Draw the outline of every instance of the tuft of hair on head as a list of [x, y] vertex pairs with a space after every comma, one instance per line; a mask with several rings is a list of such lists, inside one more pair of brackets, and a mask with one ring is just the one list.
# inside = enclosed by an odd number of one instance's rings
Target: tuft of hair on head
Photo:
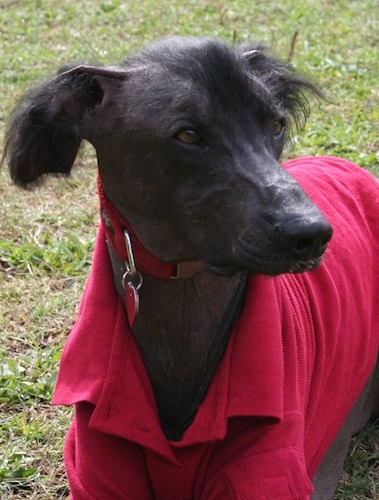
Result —
[[244, 44], [240, 46], [239, 51], [245, 59], [249, 68], [249, 71], [263, 83], [270, 92], [275, 102], [291, 120], [297, 130], [303, 129], [310, 114], [311, 106], [310, 98], [315, 97], [317, 101], [326, 100], [324, 93], [319, 87], [308, 78], [299, 73], [290, 63], [283, 61], [272, 56], [270, 52], [265, 46], [258, 44]]

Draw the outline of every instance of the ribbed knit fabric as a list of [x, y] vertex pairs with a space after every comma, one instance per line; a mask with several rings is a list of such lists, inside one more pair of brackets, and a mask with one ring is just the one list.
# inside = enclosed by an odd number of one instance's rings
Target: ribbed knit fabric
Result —
[[249, 280], [244, 308], [204, 401], [200, 406], [195, 419], [180, 442], [168, 442], [161, 431], [151, 386], [138, 349], [128, 328], [124, 310], [115, 290], [103, 229], [99, 228], [92, 269], [82, 301], [78, 319], [64, 349], [54, 400], [55, 404], [76, 405], [75, 417], [66, 442], [65, 460], [73, 500], [284, 500], [307, 499], [312, 491], [310, 480], [374, 367], [379, 345], [379, 185], [371, 175], [347, 161], [328, 157], [294, 159], [284, 165], [319, 207], [334, 228], [334, 234], [321, 266], [312, 272], [274, 277], [252, 275]]

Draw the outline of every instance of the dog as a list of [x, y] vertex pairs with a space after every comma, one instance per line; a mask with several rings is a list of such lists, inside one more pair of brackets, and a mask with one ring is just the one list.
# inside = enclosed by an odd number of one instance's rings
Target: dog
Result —
[[53, 403], [75, 405], [75, 415], [65, 446], [65, 462], [73, 499], [283, 499], [332, 499], [352, 434], [378, 413], [379, 376], [376, 364], [379, 340], [378, 266], [379, 226], [379, 187], [372, 175], [346, 160], [328, 157], [300, 158], [281, 164], [280, 159], [286, 138], [309, 117], [310, 106], [307, 95], [323, 96], [317, 87], [257, 43], [233, 47], [217, 39], [171, 37], [152, 44], [118, 66], [67, 65], [45, 83], [27, 92], [13, 112], [7, 133], [5, 152], [13, 182], [27, 189], [41, 184], [46, 175], [69, 175], [82, 140], [94, 145], [98, 160], [101, 223], [98, 230], [92, 268], [78, 317], [63, 354]]

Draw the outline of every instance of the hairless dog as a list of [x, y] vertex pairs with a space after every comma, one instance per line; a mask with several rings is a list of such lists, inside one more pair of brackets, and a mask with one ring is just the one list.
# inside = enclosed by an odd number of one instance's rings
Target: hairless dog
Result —
[[345, 160], [323, 157], [297, 159], [282, 165], [279, 161], [287, 135], [307, 118], [310, 106], [305, 94], [322, 95], [315, 86], [257, 44], [234, 47], [215, 39], [173, 37], [154, 44], [116, 66], [66, 66], [52, 79], [26, 93], [12, 115], [5, 144], [12, 179], [25, 189], [39, 184], [46, 174], [69, 175], [82, 139], [90, 142], [97, 152], [101, 220], [92, 269], [77, 322], [64, 350], [54, 402], [76, 405], [75, 417], [66, 443], [65, 460], [73, 499], [277, 499], [332, 498], [352, 434], [377, 413], [378, 377], [375, 368], [379, 339], [378, 269], [379, 197], [378, 182], [365, 171]]

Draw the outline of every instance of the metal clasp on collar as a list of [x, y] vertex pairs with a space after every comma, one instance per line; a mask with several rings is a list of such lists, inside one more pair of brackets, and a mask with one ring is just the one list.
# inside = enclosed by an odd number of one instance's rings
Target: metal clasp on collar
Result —
[[128, 232], [124, 229], [124, 235], [127, 254], [127, 260], [125, 263], [126, 270], [122, 277], [122, 285], [125, 291], [125, 300], [126, 310], [130, 327], [132, 328], [139, 310], [139, 296], [138, 291], [142, 285], [143, 281], [142, 275], [137, 271], [133, 254], [131, 240]]
[[125, 290], [127, 283], [131, 283], [137, 291], [142, 286], [143, 280], [142, 275], [138, 272], [135, 264], [134, 255], [132, 250], [132, 246], [130, 237], [128, 232], [124, 229], [124, 235], [125, 243], [127, 254], [127, 260], [125, 263], [126, 270], [122, 277], [122, 285]]

